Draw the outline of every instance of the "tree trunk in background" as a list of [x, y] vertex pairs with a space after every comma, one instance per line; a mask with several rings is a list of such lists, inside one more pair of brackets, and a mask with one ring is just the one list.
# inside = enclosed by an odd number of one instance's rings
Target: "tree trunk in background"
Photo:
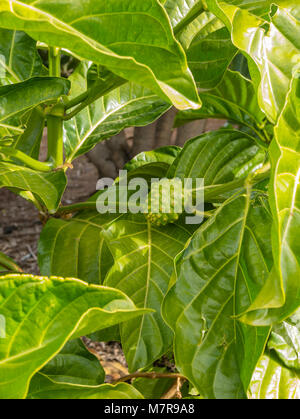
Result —
[[177, 113], [177, 111], [175, 108], [171, 108], [167, 113], [160, 118], [159, 119], [156, 124], [155, 143], [155, 148], [159, 148], [168, 145], [172, 144], [174, 141], [174, 135], [176, 135], [176, 129], [173, 128], [174, 124], [174, 120]]
[[182, 126], [177, 129], [176, 145], [183, 147], [187, 140], [194, 138], [205, 132], [206, 122], [208, 121], [204, 120], [203, 120], [192, 122], [190, 123]]
[[142, 152], [147, 151], [154, 150], [152, 149], [156, 148], [155, 142], [156, 130], [157, 122], [155, 122], [145, 127], [136, 127], [134, 130], [133, 140], [133, 144], [131, 150], [131, 157], [133, 157]]
[[130, 153], [129, 147], [126, 136], [124, 131], [119, 134], [115, 136], [108, 140], [104, 141], [100, 143], [92, 150], [88, 153], [88, 157], [93, 164], [97, 167], [100, 176], [103, 177], [116, 178], [118, 175], [118, 171], [123, 168], [127, 161], [129, 160]]
[[216, 129], [224, 125], [225, 121], [213, 121], [199, 120], [174, 129], [174, 121], [177, 111], [175, 108], [171, 108], [168, 112], [161, 117], [155, 122], [145, 127], [139, 127], [127, 129], [110, 139], [100, 143], [91, 151], [87, 154], [90, 160], [98, 169], [100, 177], [116, 178], [118, 173], [131, 158], [144, 151], [148, 151], [170, 145], [176, 145], [183, 147], [186, 141], [192, 138], [196, 137], [209, 130]]

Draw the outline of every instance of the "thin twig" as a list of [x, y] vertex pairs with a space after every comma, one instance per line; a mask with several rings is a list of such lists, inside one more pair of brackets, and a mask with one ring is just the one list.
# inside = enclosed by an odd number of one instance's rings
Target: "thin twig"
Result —
[[180, 377], [176, 379], [173, 384], [170, 388], [161, 398], [162, 399], [182, 399], [182, 397], [181, 390], [182, 386], [186, 380], [186, 378], [180, 378]]

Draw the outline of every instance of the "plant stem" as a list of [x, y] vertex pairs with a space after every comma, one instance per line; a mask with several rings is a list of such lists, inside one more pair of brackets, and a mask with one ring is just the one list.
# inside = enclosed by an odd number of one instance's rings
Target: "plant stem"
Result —
[[52, 77], [60, 77], [61, 75], [61, 65], [60, 48], [53, 47], [49, 47], [49, 75]]
[[172, 373], [163, 373], [151, 372], [145, 373], [141, 372], [137, 372], [132, 374], [131, 374], [121, 378], [115, 381], [115, 383], [126, 382], [136, 378], [157, 379], [176, 379], [186, 380], [186, 378], [180, 374]]
[[119, 77], [112, 73], [106, 78], [105, 82], [102, 80], [97, 83], [91, 88], [81, 95], [75, 98], [65, 105], [65, 109], [69, 109], [75, 106], [79, 103], [79, 105], [70, 113], [64, 116], [64, 120], [68, 120], [72, 118], [77, 115], [80, 111], [108, 93], [126, 83], [126, 80]]
[[[53, 114], [48, 115], [47, 120], [48, 146], [48, 160], [52, 161], [55, 167], [63, 166], [64, 161], [63, 152], [63, 118], [64, 108], [59, 104], [54, 107], [53, 111], [57, 111], [57, 108], [62, 110], [61, 113], [61, 117]], [[60, 48], [49, 47], [49, 75], [52, 77], [61, 77], [61, 63]]]
[[48, 137], [48, 160], [53, 161], [55, 168], [63, 166], [64, 161], [63, 152], [63, 122], [62, 118], [55, 116], [49, 115], [47, 119]]
[[76, 212], [86, 210], [96, 210], [96, 203], [94, 202], [87, 202], [83, 203], [79, 203], [68, 206], [62, 207], [59, 208], [56, 214], [57, 215], [64, 215], [76, 213]]
[[76, 106], [77, 105], [81, 104], [83, 102], [87, 99], [89, 95], [90, 89], [85, 92], [71, 100], [65, 105], [65, 110], [68, 110]]
[[182, 399], [182, 397], [181, 390], [182, 386], [186, 380], [185, 378], [177, 378], [174, 382], [172, 386], [170, 388], [161, 398], [162, 399]]
[[38, 171], [45, 172], [49, 172], [53, 169], [53, 165], [51, 163], [47, 162], [41, 162], [30, 157], [24, 153], [19, 150], [15, 149], [11, 147], [1, 147], [0, 145], [0, 154], [3, 153], [4, 157], [11, 157], [16, 159], [20, 161], [30, 168]]
[[177, 35], [188, 25], [196, 19], [200, 14], [204, 12], [204, 8], [202, 2], [203, 1], [199, 1], [190, 11], [181, 22], [178, 23], [174, 28], [174, 34]]

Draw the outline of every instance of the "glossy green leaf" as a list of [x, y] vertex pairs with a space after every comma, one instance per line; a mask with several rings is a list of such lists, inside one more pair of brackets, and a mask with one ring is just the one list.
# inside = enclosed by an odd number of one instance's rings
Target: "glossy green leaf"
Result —
[[[43, 66], [41, 58], [38, 53], [36, 47], [36, 42], [23, 32], [0, 29], [0, 85], [7, 85], [24, 81], [33, 77], [44, 76], [48, 75], [47, 69]], [[33, 114], [28, 120], [22, 121], [22, 126], [9, 128], [9, 120], [5, 127], [2, 123], [0, 127], [0, 140], [6, 141], [10, 139], [13, 146], [35, 158], [38, 156], [39, 147], [38, 128], [42, 132], [44, 125], [44, 117], [38, 111], [32, 110]], [[24, 135], [22, 133], [26, 128], [29, 124], [29, 131]], [[33, 128], [33, 122], [35, 125]]]
[[295, 399], [300, 400], [300, 374], [293, 370], [285, 367], [275, 358], [270, 355], [266, 354], [260, 359], [252, 378], [248, 394], [248, 398], [253, 399]]
[[232, 122], [243, 125], [253, 130], [261, 136], [259, 128], [262, 124], [265, 117], [260, 109], [255, 88], [252, 82], [241, 75], [240, 73], [228, 70], [221, 83], [214, 89], [206, 92], [202, 92], [200, 96], [203, 102], [203, 106], [200, 110], [194, 111], [184, 111], [177, 113], [175, 125], [179, 126], [194, 120], [214, 118], [226, 119]]
[[[286, 98], [290, 85], [294, 70], [299, 67], [300, 59], [300, 16], [297, 7], [290, 7], [295, 3], [286, 1], [278, 2], [283, 6], [278, 8], [276, 13], [272, 15], [270, 23], [254, 15], [247, 10], [241, 9], [232, 4], [235, 2], [219, 2], [215, 0], [208, 0], [208, 5], [213, 4], [212, 8], [216, 7], [219, 11], [216, 12], [219, 17], [223, 16], [225, 22], [231, 30], [233, 43], [250, 58], [250, 70], [252, 77], [258, 88], [258, 98], [260, 107], [264, 111], [271, 122], [275, 123], [284, 106]], [[265, 28], [265, 24], [269, 25], [268, 29]]]
[[[128, 83], [116, 89], [95, 102], [75, 116], [72, 120], [65, 122], [64, 126], [65, 132], [64, 139], [67, 158], [69, 162], [93, 148], [98, 142], [111, 137], [127, 127], [148, 125], [155, 120], [169, 109], [169, 105], [150, 91], [134, 83]], [[88, 81], [87, 76], [90, 65], [87, 63], [82, 63], [70, 78], [72, 83], [71, 98], [75, 97], [86, 91]]]
[[267, 351], [259, 362], [254, 372], [248, 394], [251, 399], [300, 399], [300, 318], [299, 311], [284, 322], [275, 326], [272, 331], [267, 347]]
[[114, 265], [108, 273], [104, 284], [121, 290], [131, 297], [138, 308], [151, 308], [156, 311], [148, 317], [144, 316], [136, 321], [128, 321], [121, 326], [121, 340], [130, 371], [134, 371], [148, 366], [165, 353], [172, 343], [172, 333], [163, 321], [160, 313], [162, 301], [167, 291], [170, 279], [174, 269], [173, 259], [183, 248], [190, 235], [187, 226], [176, 224], [158, 228], [146, 222], [144, 215], [133, 215], [129, 214], [116, 221], [104, 231], [105, 238], [114, 257]]
[[30, 78], [40, 76], [44, 76], [47, 74], [46, 70], [43, 66], [41, 58], [38, 53], [36, 47], [36, 42], [23, 32], [3, 29], [0, 29], [0, 85], [4, 85], [22, 82]]
[[169, 177], [178, 177], [182, 179], [189, 178], [204, 178], [204, 185], [208, 188], [212, 185], [222, 184], [233, 181], [238, 178], [244, 178], [252, 171], [259, 167], [263, 162], [266, 154], [256, 145], [253, 138], [242, 132], [230, 129], [221, 129], [221, 130], [209, 132], [188, 141], [180, 154], [171, 167], [168, 174]]
[[274, 326], [272, 332], [271, 336], [268, 343], [268, 349], [275, 352], [279, 359], [283, 362], [286, 367], [291, 368], [300, 372], [300, 320], [299, 322], [300, 314], [300, 310], [293, 316], [280, 324]]
[[12, 189], [18, 192], [24, 191], [28, 191], [36, 196], [40, 202], [42, 202], [51, 213], [55, 213], [59, 205], [67, 183], [66, 176], [63, 171], [45, 173], [36, 171], [25, 167], [15, 165], [11, 163], [0, 162], [0, 188], [5, 187]]
[[203, 2], [200, 0], [166, 0], [164, 3], [164, 7], [168, 13], [172, 26], [175, 27], [179, 24], [185, 19], [186, 19], [188, 15], [191, 15], [194, 11], [199, 9], [199, 4], [201, 13], [203, 6]]
[[63, 384], [71, 384], [85, 386], [96, 386], [104, 383], [105, 377], [105, 373], [99, 360], [89, 352], [80, 339], [76, 339], [68, 342], [64, 347], [41, 371], [41, 373], [47, 376], [52, 381]]
[[[215, 18], [210, 15], [205, 13], [201, 18], [200, 24], [197, 25], [201, 27], [200, 32], [196, 27], [196, 34], [186, 52], [188, 63], [197, 84], [200, 89], [211, 89], [218, 85], [235, 55], [237, 51], [236, 47], [232, 43], [230, 35], [226, 27], [218, 28], [221, 26], [219, 21], [215, 22]], [[203, 29], [203, 27], [210, 26], [207, 30], [208, 34], [207, 35]], [[195, 26], [197, 22], [194, 22], [193, 26]], [[207, 25], [207, 19], [209, 22]]]
[[243, 321], [259, 325], [277, 323], [289, 317], [300, 306], [300, 248], [299, 243], [300, 221], [300, 105], [300, 78], [297, 74], [293, 83], [284, 109], [275, 128], [275, 138], [270, 148], [270, 155], [273, 168], [273, 172], [270, 189], [270, 203], [274, 219], [273, 232], [273, 249], [275, 265], [267, 282], [259, 295], [250, 308], [248, 313], [243, 317]]
[[189, 71], [184, 53], [180, 45], [175, 39], [168, 19], [162, 6], [158, 1], [148, 0], [124, 0], [120, 1], [110, 0], [95, 0], [87, 1], [71, 0], [50, 2], [42, 0], [37, 3], [32, 0], [3, 0], [0, 15], [0, 26], [10, 29], [23, 30], [35, 39], [57, 47], [66, 48], [82, 58], [103, 65], [122, 78], [136, 82], [154, 91], [160, 96], [180, 109], [198, 108], [200, 104], [194, 82]]
[[0, 340], [0, 398], [5, 399], [23, 398], [27, 395], [29, 383], [33, 375], [45, 365], [63, 348], [67, 341], [85, 334], [120, 323], [143, 313], [137, 310], [129, 298], [119, 291], [99, 286], [89, 286], [85, 283], [78, 280], [68, 279], [37, 277], [29, 275], [9, 275], [0, 278], [0, 313], [6, 320], [6, 338]]
[[163, 307], [163, 314], [165, 319], [175, 332], [175, 340], [174, 345], [176, 365], [182, 374], [186, 376], [204, 398], [244, 398], [253, 372], [259, 359], [263, 353], [269, 333], [269, 328], [256, 328], [238, 323], [236, 316], [249, 306], [263, 285], [268, 276], [273, 263], [270, 239], [271, 219], [266, 200], [262, 196], [254, 194], [252, 197], [241, 195], [232, 198], [222, 205], [214, 215], [198, 229], [177, 261], [177, 280], [166, 296]]
[[77, 399], [104, 399], [108, 400], [121, 399], [143, 399], [143, 396], [134, 387], [124, 383], [116, 384], [118, 385], [103, 384], [97, 387], [74, 385], [60, 384], [53, 381], [43, 374], [39, 373], [33, 377], [29, 390], [28, 399], [64, 399], [68, 400]]
[[81, 213], [69, 220], [55, 219], [50, 219], [42, 231], [38, 247], [38, 257], [40, 269], [42, 274], [47, 276], [54, 275], [66, 277], [76, 277], [90, 283], [98, 284], [102, 284], [107, 272], [113, 264], [113, 260], [110, 252], [103, 238], [102, 232], [106, 225], [110, 223], [117, 215], [102, 215], [96, 212], [96, 204], [94, 211], [86, 211]]
[[67, 95], [71, 84], [68, 80], [60, 78], [42, 77], [35, 77], [23, 82], [0, 87], [0, 127], [11, 130], [19, 130], [22, 125], [22, 116], [27, 112], [31, 110], [38, 105], [50, 101], [54, 101], [62, 95]]
[[213, 88], [219, 83], [233, 58], [237, 50], [231, 41], [230, 34], [223, 22], [214, 15], [204, 10], [203, 2], [198, 0], [167, 0], [164, 6], [169, 15], [175, 33], [180, 41], [186, 52], [188, 64], [199, 87], [203, 89]]

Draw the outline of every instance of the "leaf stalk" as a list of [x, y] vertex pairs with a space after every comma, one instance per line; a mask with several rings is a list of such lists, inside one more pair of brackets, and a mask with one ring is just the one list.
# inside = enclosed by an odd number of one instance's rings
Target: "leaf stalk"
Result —
[[[64, 105], [58, 104], [53, 109], [52, 114], [48, 115], [47, 120], [48, 147], [48, 160], [53, 162], [53, 163], [56, 168], [62, 166], [64, 162], [63, 149], [64, 151], [63, 140], [63, 120], [62, 116], [59, 116], [58, 110]], [[49, 75], [52, 77], [61, 77], [61, 54], [59, 48], [49, 47]], [[64, 111], [62, 110], [62, 114], [63, 116]]]
[[25, 164], [28, 167], [34, 170], [36, 170], [42, 172], [50, 172], [53, 168], [53, 167], [52, 163], [48, 162], [41, 162], [30, 157], [26, 154], [18, 150], [11, 147], [0, 146], [0, 154], [3, 154], [5, 161], [5, 157], [14, 158]]

